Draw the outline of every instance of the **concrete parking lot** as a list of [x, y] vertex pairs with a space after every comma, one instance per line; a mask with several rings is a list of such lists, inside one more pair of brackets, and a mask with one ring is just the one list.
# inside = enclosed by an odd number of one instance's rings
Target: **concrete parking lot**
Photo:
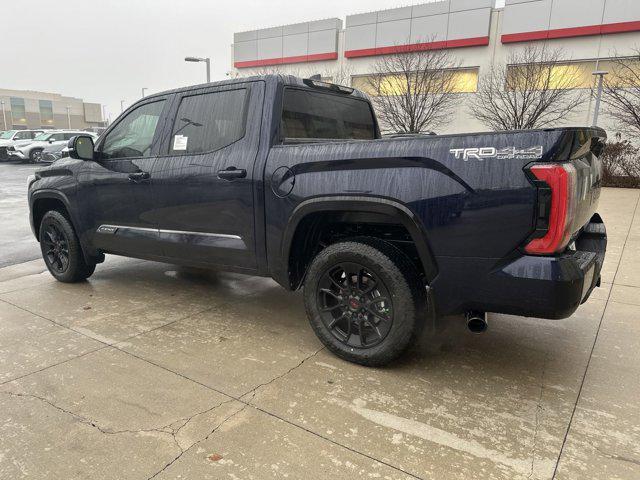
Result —
[[[110, 257], [87, 283], [68, 285], [54, 282], [39, 259], [0, 268], [0, 478], [185, 479], [343, 478], [526, 479], [640, 479], [640, 233], [639, 190], [605, 189], [600, 207], [610, 235], [602, 287], [567, 321], [548, 321], [491, 314], [488, 333], [478, 337], [467, 333], [461, 320], [453, 318], [442, 332], [425, 339], [398, 363], [384, 369], [370, 369], [343, 362], [324, 350], [307, 323], [300, 293], [287, 293], [270, 280], [223, 273], [188, 271], [168, 265]], [[3, 212], [3, 231], [14, 221]]]

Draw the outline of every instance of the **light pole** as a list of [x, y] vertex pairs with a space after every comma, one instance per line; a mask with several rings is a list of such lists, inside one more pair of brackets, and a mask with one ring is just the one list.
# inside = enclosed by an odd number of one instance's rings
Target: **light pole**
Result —
[[2, 108], [3, 124], [3, 129], [7, 130], [6, 117], [5, 108], [5, 104], [4, 100], [1, 100], [0, 103]]
[[145, 96], [145, 92], [148, 88], [146, 87], [144, 87], [141, 89], [142, 93], [142, 98], [146, 97]]
[[71, 129], [70, 111], [70, 106], [66, 106], [67, 117], [68, 123], [68, 129]]
[[190, 57], [185, 57], [184, 61], [189, 62], [205, 62], [206, 64], [206, 73], [207, 83], [210, 83], [210, 58]]
[[599, 114], [601, 100], [603, 88], [603, 82], [604, 76], [608, 74], [608, 71], [603, 71], [599, 70], [594, 72], [591, 74], [598, 77], [597, 81], [598, 83], [597, 88], [596, 99], [593, 118], [593, 127], [597, 126]]
[[120, 101], [121, 107], [121, 114], [124, 110], [124, 100], [122, 100]]

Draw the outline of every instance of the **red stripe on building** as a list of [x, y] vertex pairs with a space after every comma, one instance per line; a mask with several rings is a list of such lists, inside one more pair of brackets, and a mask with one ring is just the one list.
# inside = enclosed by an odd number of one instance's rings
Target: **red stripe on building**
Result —
[[628, 32], [636, 31], [640, 31], [640, 21], [624, 22], [619, 23], [568, 28], [527, 32], [502, 35], [501, 39], [502, 43], [512, 43], [529, 41], [587, 36]]
[[237, 68], [245, 68], [289, 64], [322, 61], [331, 60], [335, 60], [338, 58], [338, 54], [334, 52], [330, 53], [316, 54], [298, 56], [294, 56], [259, 60], [235, 62], [234, 65]]
[[456, 48], [476, 46], [484, 46], [489, 45], [489, 36], [485, 37], [480, 37], [465, 39], [443, 41], [411, 44], [405, 45], [354, 50], [345, 51], [345, 57], [350, 58], [373, 56], [422, 51], [437, 49]]

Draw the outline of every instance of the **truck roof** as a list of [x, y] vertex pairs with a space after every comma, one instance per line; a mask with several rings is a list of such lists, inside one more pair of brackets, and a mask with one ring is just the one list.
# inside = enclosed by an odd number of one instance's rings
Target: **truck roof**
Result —
[[[152, 97], [178, 93], [209, 87], [224, 86], [252, 82], [262, 81], [268, 84], [273, 83], [288, 86], [294, 86], [306, 89], [315, 90], [304, 83], [304, 79], [291, 75], [269, 74], [267, 75], [258, 75], [254, 76], [233, 78], [214, 82], [192, 85], [164, 91], [148, 95], [146, 98], [152, 98]], [[368, 100], [368, 96], [359, 90], [355, 89], [350, 96], [352, 97], [363, 98]]]

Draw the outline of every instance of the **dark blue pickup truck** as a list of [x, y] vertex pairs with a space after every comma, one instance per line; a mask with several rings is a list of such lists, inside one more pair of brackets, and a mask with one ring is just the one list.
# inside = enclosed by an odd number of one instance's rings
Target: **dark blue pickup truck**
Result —
[[126, 110], [95, 143], [88, 135], [70, 140], [70, 155], [37, 172], [28, 184], [31, 222], [51, 274], [63, 283], [87, 279], [107, 253], [191, 266], [216, 268], [271, 277], [290, 291], [304, 286], [304, 298], [310, 323], [323, 343], [340, 357], [366, 365], [382, 365], [400, 356], [430, 318], [466, 313], [470, 328], [479, 332], [486, 326], [485, 311], [555, 319], [569, 317], [599, 283], [606, 246], [606, 231], [597, 211], [601, 182], [600, 156], [606, 135], [600, 128], [572, 128], [455, 135], [382, 138], [371, 104], [359, 91], [310, 79], [281, 76], [263, 76], [189, 87], [146, 97]]

